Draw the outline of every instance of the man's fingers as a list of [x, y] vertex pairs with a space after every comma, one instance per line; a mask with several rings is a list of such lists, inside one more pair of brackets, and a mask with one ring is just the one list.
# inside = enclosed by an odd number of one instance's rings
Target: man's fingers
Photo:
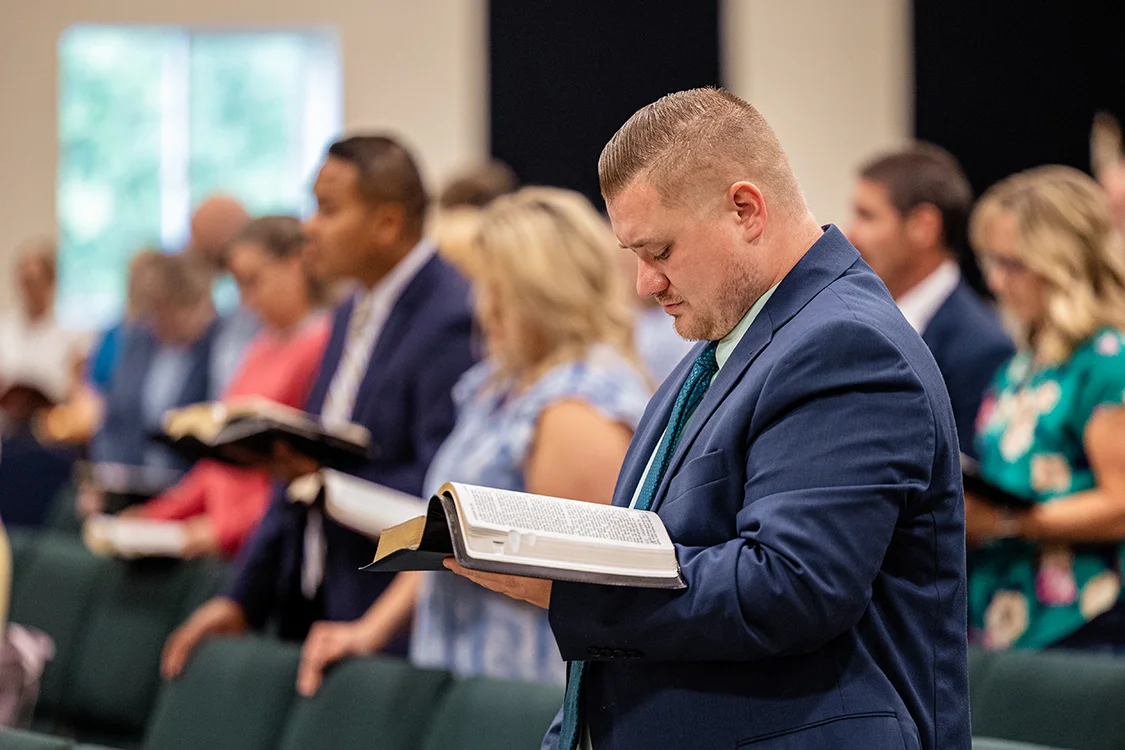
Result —
[[193, 640], [178, 630], [170, 636], [166, 644], [162, 657], [161, 671], [164, 680], [170, 680], [178, 676], [182, 671], [189, 653], [194, 645]]
[[299, 668], [297, 683], [297, 689], [300, 694], [306, 697], [312, 697], [319, 688], [322, 682], [324, 665], [324, 661], [311, 653], [306, 652], [302, 656]]
[[305, 697], [310, 697], [316, 693], [322, 683], [324, 670], [330, 664], [346, 654], [341, 641], [331, 631], [319, 623], [314, 625], [302, 649], [301, 661], [299, 667], [297, 685], [298, 692]]
[[443, 562], [444, 566], [451, 571], [487, 588], [504, 593], [510, 586], [512, 577], [501, 574], [489, 573], [471, 570], [463, 567], [453, 558], [446, 558]]

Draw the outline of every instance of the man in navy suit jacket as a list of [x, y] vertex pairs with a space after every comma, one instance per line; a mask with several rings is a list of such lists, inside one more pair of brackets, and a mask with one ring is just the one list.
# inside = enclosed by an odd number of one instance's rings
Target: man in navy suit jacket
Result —
[[[355, 280], [362, 288], [337, 309], [321, 370], [308, 403], [308, 411], [328, 419], [344, 419], [366, 426], [372, 435], [371, 461], [352, 472], [363, 478], [418, 497], [429, 463], [454, 423], [451, 388], [473, 362], [468, 284], [435, 254], [435, 247], [422, 237], [426, 199], [417, 167], [407, 150], [389, 138], [370, 136], [345, 139], [333, 145], [314, 185], [319, 210], [308, 223], [310, 265], [316, 274], [328, 280]], [[359, 571], [374, 558], [375, 542], [301, 503], [290, 502], [284, 487], [290, 480], [319, 468], [307, 458], [281, 453], [274, 469], [282, 482], [256, 534], [240, 558], [237, 575], [225, 595], [204, 604], [168, 641], [163, 668], [166, 677], [178, 673], [196, 642], [208, 635], [262, 627], [273, 615], [284, 638], [303, 639], [314, 620], [349, 621], [361, 617], [388, 585], [393, 576]], [[404, 652], [404, 642], [390, 647]]]
[[150, 484], [152, 492], [158, 492], [174, 481], [176, 474], [189, 468], [189, 462], [170, 450], [153, 442], [149, 436], [159, 430], [163, 414], [166, 410], [208, 400], [211, 385], [210, 366], [217, 326], [207, 275], [190, 259], [180, 255], [159, 254], [146, 267], [143, 295], [147, 301], [141, 320], [125, 329], [120, 360], [106, 391], [104, 422], [91, 442], [91, 459], [99, 463], [114, 463], [137, 467], [152, 467], [151, 480], [147, 481], [143, 471], [135, 478], [138, 485]]
[[865, 259], [880, 276], [908, 321], [923, 337], [934, 356], [945, 381], [953, 407], [962, 452], [975, 456], [973, 445], [975, 423], [982, 397], [996, 372], [1014, 353], [1013, 345], [994, 312], [960, 275], [955, 249], [965, 246], [967, 221], [972, 202], [971, 188], [956, 159], [942, 149], [929, 144], [920, 144], [912, 148], [880, 156], [862, 168], [854, 196], [853, 219], [846, 233]]
[[[551, 626], [571, 670], [561, 732], [549, 733], [544, 747], [628, 750], [656, 747], [683, 748], [969, 750], [970, 738], [967, 692], [963, 505], [953, 413], [933, 357], [896, 308], [884, 286], [837, 229], [815, 224], [773, 131], [753, 107], [722, 90], [704, 89], [670, 95], [636, 113], [608, 144], [599, 163], [602, 188], [616, 235], [638, 257], [638, 292], [661, 301], [682, 336], [702, 341], [656, 393], [635, 435], [619, 477], [614, 504], [650, 506], [670, 531], [687, 589], [674, 591], [544, 581], [455, 570], [489, 587], [549, 608]], [[707, 388], [685, 427], [671, 416], [700, 396], [691, 383]]]

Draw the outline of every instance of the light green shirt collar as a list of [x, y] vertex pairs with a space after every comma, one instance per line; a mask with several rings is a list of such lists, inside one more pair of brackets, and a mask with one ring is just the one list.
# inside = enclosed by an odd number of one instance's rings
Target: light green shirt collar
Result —
[[777, 288], [777, 283], [762, 294], [733, 329], [719, 341], [716, 351], [717, 366], [721, 369], [734, 351], [769, 299]]

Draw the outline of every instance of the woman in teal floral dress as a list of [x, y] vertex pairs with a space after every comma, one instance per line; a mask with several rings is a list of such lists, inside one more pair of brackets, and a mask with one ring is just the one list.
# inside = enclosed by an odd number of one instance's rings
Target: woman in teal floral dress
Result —
[[966, 526], [970, 547], [969, 605], [971, 626], [976, 638], [989, 648], [1110, 647], [1125, 644], [1125, 607], [1122, 602], [1122, 542], [1125, 536], [1125, 243], [1112, 227], [1106, 200], [1094, 180], [1068, 167], [1042, 167], [1009, 177], [985, 193], [973, 216], [971, 231], [988, 284], [1021, 331], [1022, 347], [995, 378], [978, 417], [976, 440], [984, 479], [1034, 501], [1032, 511], [1013, 515], [966, 495]]

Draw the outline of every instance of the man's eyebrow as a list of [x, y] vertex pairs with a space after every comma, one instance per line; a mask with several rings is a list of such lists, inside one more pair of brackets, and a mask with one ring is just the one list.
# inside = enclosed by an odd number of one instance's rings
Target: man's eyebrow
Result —
[[621, 243], [619, 240], [619, 246], [623, 249], [638, 249], [643, 248], [649, 245], [656, 244], [656, 240], [647, 238], [645, 238], [630, 244]]

